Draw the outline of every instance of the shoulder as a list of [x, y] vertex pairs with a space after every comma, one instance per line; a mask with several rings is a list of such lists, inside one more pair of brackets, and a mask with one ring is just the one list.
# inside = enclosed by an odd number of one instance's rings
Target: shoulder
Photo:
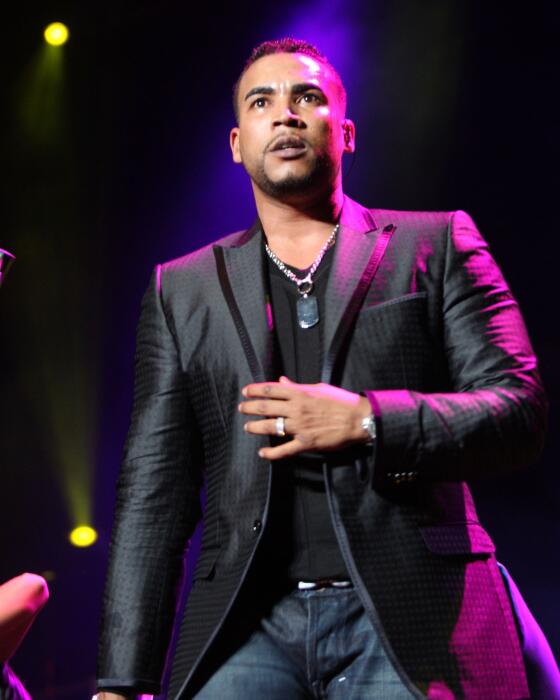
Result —
[[344, 201], [343, 218], [350, 226], [359, 230], [367, 228], [368, 224], [372, 227], [377, 229], [391, 226], [411, 236], [422, 234], [427, 235], [436, 235], [445, 233], [455, 228], [468, 227], [475, 227], [470, 215], [461, 210], [453, 211], [431, 211], [405, 210], [378, 208], [370, 208], [359, 203], [346, 196]]
[[432, 232], [446, 231], [452, 223], [454, 217], [457, 212], [449, 211], [419, 211], [387, 209], [371, 209], [372, 216], [374, 217], [378, 226], [381, 227], [391, 224], [402, 229], [412, 232]]
[[460, 248], [486, 244], [471, 216], [463, 210], [447, 211], [415, 211], [384, 209], [370, 209], [371, 215], [375, 220], [378, 228], [382, 229], [388, 226], [394, 227], [394, 234], [397, 240], [413, 245], [429, 241], [437, 247], [444, 249], [450, 246]]
[[184, 255], [162, 263], [159, 266], [163, 275], [170, 276], [187, 272], [204, 272], [210, 266], [214, 267], [214, 256], [213, 249], [215, 246], [228, 247], [234, 247], [246, 234], [247, 230], [241, 230], [227, 235], [217, 239], [202, 247]]
[[453, 259], [457, 261], [457, 256], [465, 259], [474, 255], [487, 258], [489, 251], [488, 243], [482, 236], [470, 215], [463, 210], [445, 211], [423, 211], [372, 208], [366, 210], [369, 217], [375, 221], [376, 231], [391, 230], [391, 240], [386, 255], [389, 259], [393, 258], [395, 265], [427, 266], [435, 264], [443, 266]]
[[194, 305], [201, 304], [216, 291], [217, 279], [215, 258], [213, 250], [215, 246], [228, 247], [235, 247], [248, 234], [245, 229], [219, 238], [202, 247], [184, 255], [156, 265], [152, 277], [152, 285], [160, 296], [166, 308], [176, 302], [183, 304], [188, 301]]

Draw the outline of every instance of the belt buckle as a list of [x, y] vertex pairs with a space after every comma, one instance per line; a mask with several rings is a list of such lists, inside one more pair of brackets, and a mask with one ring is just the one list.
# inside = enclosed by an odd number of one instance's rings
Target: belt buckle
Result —
[[352, 586], [352, 582], [348, 580], [321, 579], [316, 581], [298, 581], [298, 590], [320, 590], [328, 588], [347, 588]]

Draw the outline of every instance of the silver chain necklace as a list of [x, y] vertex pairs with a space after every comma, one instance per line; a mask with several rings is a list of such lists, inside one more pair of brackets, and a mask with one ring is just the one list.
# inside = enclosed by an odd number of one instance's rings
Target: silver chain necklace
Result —
[[331, 234], [317, 255], [308, 272], [304, 278], [299, 278], [281, 261], [269, 247], [267, 243], [265, 243], [266, 252], [279, 269], [292, 281], [297, 285], [298, 290], [301, 295], [297, 302], [296, 306], [298, 321], [301, 328], [306, 329], [315, 326], [319, 321], [319, 312], [317, 298], [311, 295], [313, 288], [313, 276], [320, 264], [329, 247], [333, 244], [340, 225], [336, 224]]

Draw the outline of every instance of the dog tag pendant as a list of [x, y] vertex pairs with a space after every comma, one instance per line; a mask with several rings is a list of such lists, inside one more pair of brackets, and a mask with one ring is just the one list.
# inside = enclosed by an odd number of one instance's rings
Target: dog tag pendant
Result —
[[311, 328], [319, 322], [319, 312], [317, 300], [315, 296], [309, 296], [305, 293], [297, 302], [296, 307], [299, 326], [303, 329]]

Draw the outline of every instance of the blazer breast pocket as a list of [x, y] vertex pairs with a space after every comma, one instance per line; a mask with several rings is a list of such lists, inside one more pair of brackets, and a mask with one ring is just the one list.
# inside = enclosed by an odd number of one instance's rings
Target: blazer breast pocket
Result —
[[[408, 307], [413, 308], [417, 306], [422, 306], [426, 304], [428, 295], [424, 290], [420, 292], [414, 292], [373, 304], [365, 304], [361, 309], [359, 313], [359, 319], [373, 314], [383, 313], [387, 309], [407, 312]], [[402, 304], [406, 306], [401, 307]]]

